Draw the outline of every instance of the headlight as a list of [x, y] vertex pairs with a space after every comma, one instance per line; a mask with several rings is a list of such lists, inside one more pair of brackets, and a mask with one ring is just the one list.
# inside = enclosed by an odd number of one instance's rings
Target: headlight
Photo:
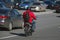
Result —
[[24, 7], [27, 8], [29, 6], [27, 5]]
[[15, 4], [18, 5], [18, 3]]
[[1, 22], [5, 22], [3, 19]]
[[39, 10], [39, 7], [34, 8], [37, 10]]

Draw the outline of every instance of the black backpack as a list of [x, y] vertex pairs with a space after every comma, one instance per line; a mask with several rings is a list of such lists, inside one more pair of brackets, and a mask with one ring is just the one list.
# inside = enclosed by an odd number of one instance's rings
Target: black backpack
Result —
[[30, 18], [29, 13], [27, 11], [24, 19], [24, 20], [28, 22]]

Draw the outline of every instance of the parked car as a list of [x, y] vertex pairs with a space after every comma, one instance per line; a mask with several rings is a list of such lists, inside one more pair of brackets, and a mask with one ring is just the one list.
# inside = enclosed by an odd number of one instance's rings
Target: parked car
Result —
[[15, 3], [14, 6], [15, 9], [19, 9], [19, 4], [21, 3]]
[[32, 6], [31, 5], [31, 10], [34, 11], [45, 11], [45, 7], [44, 7], [39, 3], [41, 2], [34, 2]]
[[20, 9], [25, 9], [31, 6], [32, 3], [28, 1], [24, 1], [26, 2], [22, 2], [19, 6]]
[[12, 28], [18, 27], [22, 27], [22, 23], [23, 23], [22, 19], [22, 15], [15, 9], [11, 10], [4, 9], [0, 9], [0, 27], [3, 27], [9, 29], [7, 30], [12, 30]]
[[14, 0], [14, 7], [15, 9], [19, 9], [19, 6], [21, 2], [21, 0]]
[[0, 3], [0, 9], [3, 8], [7, 8], [5, 4], [1, 2]]
[[12, 2], [7, 2], [9, 3], [4, 3], [5, 6], [9, 8], [11, 8], [11, 6], [14, 7], [14, 3]]
[[55, 3], [54, 1], [45, 1], [45, 4], [47, 4], [47, 7], [45, 8], [50, 9], [55, 9], [53, 7]]
[[9, 12], [5, 11], [3, 12], [0, 10], [1, 11], [0, 16], [0, 22], [1, 28], [3, 26], [4, 27], [9, 29], [7, 30], [12, 30], [12, 28], [17, 27], [22, 27], [22, 15], [17, 12], [19, 11], [14, 10], [13, 9], [9, 15]]
[[60, 14], [60, 1], [56, 1], [56, 3], [54, 7], [54, 9], [57, 11], [55, 12], [59, 12]]

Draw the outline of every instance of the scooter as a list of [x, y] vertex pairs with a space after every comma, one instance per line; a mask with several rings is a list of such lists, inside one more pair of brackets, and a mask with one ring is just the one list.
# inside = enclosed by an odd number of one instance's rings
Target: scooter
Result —
[[32, 36], [32, 24], [31, 24], [27, 22], [26, 21], [24, 29], [26, 37], [27, 36]]

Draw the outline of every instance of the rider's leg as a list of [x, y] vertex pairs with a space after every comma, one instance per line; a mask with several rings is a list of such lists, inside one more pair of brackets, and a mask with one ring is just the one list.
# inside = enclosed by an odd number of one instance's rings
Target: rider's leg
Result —
[[32, 30], [35, 31], [36, 27], [36, 22], [34, 20], [32, 23]]

